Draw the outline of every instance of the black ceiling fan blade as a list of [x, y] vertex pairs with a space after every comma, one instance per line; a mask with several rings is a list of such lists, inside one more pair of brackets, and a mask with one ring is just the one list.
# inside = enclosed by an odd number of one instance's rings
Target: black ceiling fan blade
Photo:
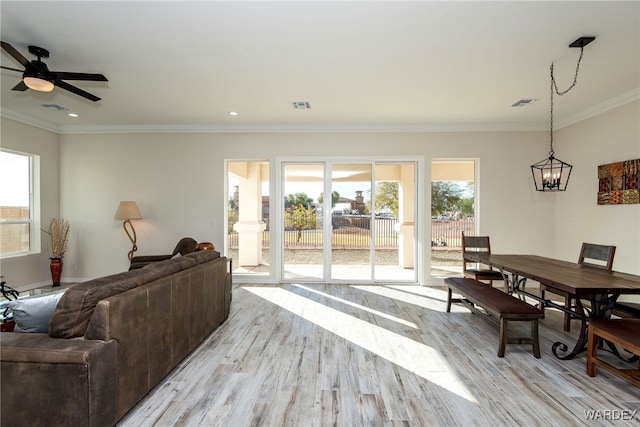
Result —
[[98, 97], [70, 84], [60, 80], [55, 83], [56, 86], [88, 99], [95, 102], [100, 100], [101, 98]]
[[52, 71], [51, 73], [55, 75], [57, 80], [74, 80], [95, 81], [108, 81], [104, 75], [100, 74], [87, 73], [67, 72]]
[[25, 83], [21, 80], [17, 85], [12, 88], [12, 90], [17, 91], [26, 91], [28, 88]]
[[21, 70], [9, 67], [4, 66], [0, 66], [0, 68], [4, 69], [18, 72], [22, 73], [25, 70]]
[[8, 43], [4, 42], [0, 42], [1, 47], [15, 59], [25, 67], [29, 67], [30, 61], [26, 58], [11, 45]]

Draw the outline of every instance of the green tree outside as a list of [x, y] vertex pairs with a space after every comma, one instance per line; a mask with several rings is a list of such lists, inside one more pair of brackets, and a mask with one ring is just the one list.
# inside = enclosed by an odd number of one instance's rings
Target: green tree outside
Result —
[[398, 182], [380, 182], [376, 184], [375, 205], [376, 212], [383, 209], [389, 209], [393, 214], [397, 219], [399, 215], [399, 186]]
[[313, 206], [305, 207], [302, 205], [292, 205], [285, 210], [285, 226], [293, 228], [297, 231], [297, 237], [296, 242], [300, 242], [302, 235], [302, 230], [309, 229], [315, 229], [317, 226], [317, 215]]
[[317, 226], [317, 218], [312, 198], [305, 193], [300, 192], [293, 194], [288, 194], [285, 206], [285, 225], [296, 230], [297, 232], [297, 237], [296, 241], [299, 242], [302, 236], [302, 230], [309, 229], [315, 229]]
[[431, 198], [432, 216], [435, 216], [445, 214], [449, 214], [458, 211], [459, 204], [462, 198], [462, 191], [456, 183], [448, 181], [441, 182], [433, 182], [432, 185]]
[[301, 206], [305, 208], [309, 208], [313, 206], [313, 199], [305, 193], [296, 193], [294, 194], [289, 194], [287, 197], [286, 209], [293, 206]]
[[[340, 197], [340, 195], [337, 191], [333, 191], [332, 194], [332, 199], [331, 206], [332, 208], [335, 207], [335, 206], [338, 201]], [[324, 195], [325, 194], [321, 193], [318, 198], [318, 202], [321, 204], [325, 203], [324, 202]]]

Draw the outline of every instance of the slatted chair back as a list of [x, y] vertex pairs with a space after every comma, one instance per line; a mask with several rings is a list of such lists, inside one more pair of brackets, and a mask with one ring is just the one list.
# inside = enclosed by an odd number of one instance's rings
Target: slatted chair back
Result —
[[[491, 254], [490, 241], [489, 236], [465, 236], [464, 232], [462, 232], [461, 243], [463, 255], [467, 252], [484, 253]], [[468, 271], [467, 261], [463, 258], [463, 272]]]
[[[615, 253], [616, 246], [604, 245], [588, 243], [583, 243], [579, 255], [578, 264], [584, 265], [590, 267], [605, 269], [611, 272]], [[549, 291], [556, 294], [561, 295], [565, 299], [564, 304], [565, 308], [569, 310], [575, 307], [573, 297], [567, 293], [541, 285], [540, 287], [541, 293], [541, 297], [545, 299], [545, 291]], [[571, 331], [571, 320], [576, 317], [565, 311], [564, 316], [563, 330], [567, 331]]]
[[466, 261], [464, 258], [464, 254], [469, 252], [478, 253], [484, 253], [491, 254], [490, 240], [489, 236], [465, 236], [463, 231], [462, 236], [461, 243], [463, 255], [463, 273], [464, 277], [471, 278], [482, 281], [489, 281], [490, 285], [495, 280], [503, 280], [503, 274], [489, 266], [485, 266], [483, 267], [479, 265], [475, 268], [469, 268], [468, 264], [475, 264]]
[[603, 245], [588, 243], [583, 243], [580, 252], [578, 263], [587, 266], [605, 269], [611, 272], [615, 253], [616, 246]]
[[463, 252], [478, 252], [491, 253], [489, 236], [465, 236], [463, 232], [462, 237], [462, 248]]

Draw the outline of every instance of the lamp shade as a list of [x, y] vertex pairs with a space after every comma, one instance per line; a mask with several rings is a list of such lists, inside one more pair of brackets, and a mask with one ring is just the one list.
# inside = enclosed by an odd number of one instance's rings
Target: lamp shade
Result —
[[121, 201], [119, 205], [115, 214], [115, 218], [113, 218], [117, 220], [136, 219], [142, 219], [142, 216], [139, 210], [135, 201]]

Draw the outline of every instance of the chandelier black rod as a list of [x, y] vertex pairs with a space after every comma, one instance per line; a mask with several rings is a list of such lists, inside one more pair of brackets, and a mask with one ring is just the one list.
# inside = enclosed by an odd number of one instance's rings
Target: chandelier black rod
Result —
[[558, 96], [562, 96], [569, 92], [577, 83], [580, 65], [582, 58], [583, 58], [584, 46], [580, 46], [580, 54], [577, 63], [573, 81], [572, 83], [566, 90], [562, 91], [559, 90], [554, 75], [554, 65], [552, 61], [550, 68], [550, 81], [551, 85], [550, 92], [550, 151], [549, 153], [552, 157], [554, 153], [553, 146], [553, 123], [554, 101], [554, 91]]

